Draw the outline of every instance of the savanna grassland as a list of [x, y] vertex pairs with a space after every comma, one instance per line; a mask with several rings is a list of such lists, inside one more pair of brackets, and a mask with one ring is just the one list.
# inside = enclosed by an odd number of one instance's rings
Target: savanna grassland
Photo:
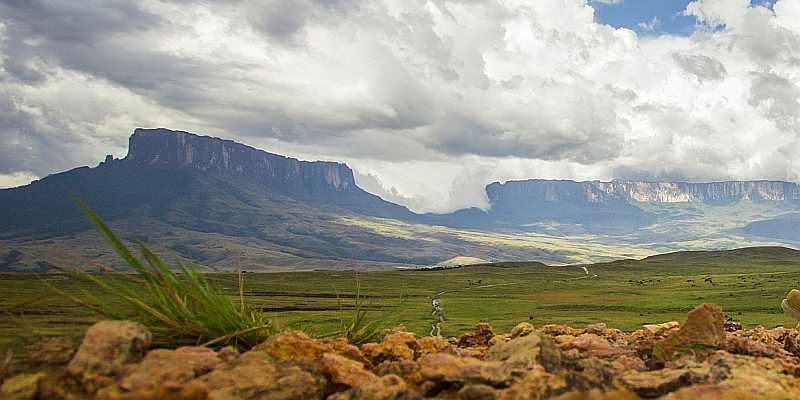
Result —
[[[389, 325], [404, 324], [408, 330], [427, 335], [432, 321], [430, 299], [438, 293], [448, 319], [443, 326], [443, 335], [455, 335], [464, 332], [480, 321], [490, 322], [496, 328], [506, 330], [522, 320], [537, 325], [559, 323], [579, 326], [599, 322], [624, 330], [633, 330], [642, 324], [684, 319], [687, 311], [700, 303], [720, 303], [727, 316], [746, 325], [794, 325], [794, 321], [780, 310], [780, 301], [789, 289], [800, 287], [800, 260], [797, 251], [783, 248], [750, 248], [723, 252], [690, 252], [661, 255], [638, 261], [624, 261], [587, 265], [588, 274], [579, 266], [548, 266], [537, 263], [494, 264], [441, 270], [374, 272], [340, 272], [244, 273], [244, 296], [248, 303], [267, 312], [270, 317], [287, 326], [300, 328], [319, 336], [334, 331], [359, 301], [355, 294], [357, 282], [361, 288], [361, 305]], [[48, 336], [79, 337], [87, 326], [102, 317], [71, 300], [70, 296], [81, 297], [84, 290], [102, 296], [102, 292], [88, 283], [62, 274], [1, 274], [0, 282], [0, 351]], [[237, 274], [211, 274], [207, 277], [235, 301], [240, 297]]]

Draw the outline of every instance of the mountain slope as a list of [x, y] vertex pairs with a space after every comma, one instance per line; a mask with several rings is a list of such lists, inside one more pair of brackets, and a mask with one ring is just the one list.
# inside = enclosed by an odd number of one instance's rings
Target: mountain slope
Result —
[[248, 229], [232, 227], [250, 221], [245, 214], [225, 213], [226, 204], [209, 204], [219, 196], [233, 196], [247, 204], [248, 194], [259, 193], [269, 197], [269, 204], [260, 205], [278, 216], [289, 208], [297, 207], [298, 202], [336, 207], [345, 210], [355, 209], [364, 215], [409, 219], [413, 214], [404, 207], [390, 203], [362, 190], [355, 184], [352, 171], [344, 164], [328, 162], [308, 162], [269, 153], [230, 141], [163, 129], [137, 129], [130, 138], [128, 155], [120, 161], [108, 158], [95, 168], [83, 167], [50, 176], [26, 186], [0, 191], [0, 220], [3, 228], [0, 238], [37, 237], [65, 234], [87, 229], [88, 224], [74, 205], [75, 197], [86, 201], [110, 220], [128, 217], [136, 210], [146, 209], [148, 215], [163, 218], [175, 207], [184, 207], [190, 216], [185, 222], [199, 228], [210, 229], [217, 219], [223, 232], [243, 234]]
[[787, 214], [777, 218], [755, 221], [748, 224], [741, 230], [748, 234], [757, 236], [784, 240], [791, 241], [800, 242], [800, 215], [796, 214]]
[[571, 254], [547, 251], [528, 244], [508, 246], [502, 251], [487, 238], [473, 239], [458, 231], [434, 230], [418, 235], [402, 235], [389, 221], [405, 220], [414, 223], [441, 216], [421, 216], [364, 191], [355, 184], [352, 170], [340, 163], [302, 161], [269, 153], [230, 141], [163, 129], [137, 129], [131, 137], [128, 156], [119, 160], [108, 158], [95, 168], [83, 167], [53, 175], [19, 188], [0, 190], [0, 270], [45, 270], [54, 266], [94, 267], [97, 261], [120, 268], [74, 204], [75, 197], [84, 201], [127, 238], [138, 237], [160, 250], [198, 263], [212, 269], [262, 269], [354, 267], [390, 265], [431, 264], [457, 255], [483, 258], [509, 257], [513, 259], [542, 258], [552, 262], [566, 262]]
[[417, 214], [357, 187], [352, 170], [342, 163], [297, 160], [226, 140], [165, 129], [137, 129], [130, 138], [128, 155], [122, 159], [107, 158], [95, 168], [83, 167], [56, 174], [22, 187], [0, 190], [0, 270], [46, 270], [54, 266], [98, 267], [96, 262], [119, 267], [73, 202], [82, 198], [127, 238], [139, 237], [157, 249], [217, 270], [248, 269], [258, 270], [367, 267], [371, 266], [430, 265], [454, 257], [473, 257], [491, 261], [533, 260], [559, 264], [610, 260], [629, 257], [639, 258], [661, 252], [692, 249], [719, 249], [757, 245], [781, 245], [789, 239], [757, 239], [741, 228], [754, 221], [783, 217], [797, 211], [799, 188], [794, 183], [764, 181], [700, 183], [640, 182], [636, 181], [586, 182], [541, 180], [513, 181], [487, 185], [490, 209], [466, 209], [447, 214]]

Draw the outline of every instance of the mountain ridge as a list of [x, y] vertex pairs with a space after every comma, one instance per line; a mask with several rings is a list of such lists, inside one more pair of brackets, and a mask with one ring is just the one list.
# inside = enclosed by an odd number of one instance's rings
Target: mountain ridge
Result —
[[294, 158], [276, 154], [233, 141], [181, 131], [174, 131], [163, 128], [148, 129], [137, 128], [130, 137], [128, 154], [123, 160], [147, 164], [177, 167], [191, 167], [205, 171], [213, 169], [220, 171], [239, 173], [261, 181], [269, 185], [274, 189], [280, 189], [278, 184], [292, 182], [301, 187], [290, 187], [288, 191], [300, 192], [305, 191], [312, 193], [317, 190], [345, 192], [357, 190], [352, 170], [343, 163], [327, 161], [305, 161]]
[[[491, 261], [542, 260], [553, 263], [614, 259], [693, 247], [707, 239], [722, 246], [748, 242], [722, 232], [762, 219], [779, 217], [796, 205], [797, 184], [778, 181], [751, 181], [708, 183], [621, 181], [526, 180], [489, 183], [486, 187], [492, 206], [487, 210], [468, 208], [444, 214], [418, 214], [358, 187], [353, 170], [343, 163], [328, 161], [305, 161], [268, 152], [229, 140], [160, 128], [137, 128], [130, 137], [128, 154], [120, 160], [109, 156], [95, 167], [81, 167], [49, 176], [20, 187], [0, 190], [0, 258], [10, 265], [49, 265], [62, 260], [67, 252], [79, 265], [108, 257], [99, 251], [89, 225], [71, 199], [80, 198], [92, 206], [109, 223], [125, 229], [150, 229], [141, 234], [183, 257], [213, 268], [229, 268], [233, 259], [253, 265], [313, 265], [350, 264], [353, 260], [388, 265], [429, 265], [453, 257], [474, 257]], [[712, 228], [729, 209], [739, 219]], [[743, 214], [733, 207], [743, 200], [758, 202]], [[665, 200], [647, 207], [631, 199]], [[759, 239], [758, 244], [773, 245], [777, 243]], [[706, 213], [717, 220], [703, 221]], [[686, 245], [669, 244], [684, 241]]]
[[[589, 202], [602, 202], [606, 200], [622, 198], [639, 202], [674, 203], [696, 201], [714, 203], [740, 200], [775, 201], [800, 200], [800, 185], [793, 182], [774, 180], [733, 180], [698, 182], [676, 181], [657, 181], [614, 179], [610, 181], [593, 180], [581, 181], [558, 179], [528, 179], [489, 183], [486, 188], [490, 201], [498, 197], [498, 193], [508, 189], [521, 187], [533, 194], [538, 190], [544, 201], [557, 201], [558, 192], [554, 188], [561, 183], [583, 191], [584, 199]], [[576, 192], [568, 194], [573, 196], [581, 194]]]

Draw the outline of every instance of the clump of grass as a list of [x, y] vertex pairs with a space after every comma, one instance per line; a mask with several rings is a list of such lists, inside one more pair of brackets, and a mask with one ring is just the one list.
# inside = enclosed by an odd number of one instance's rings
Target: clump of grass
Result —
[[[194, 266], [177, 263], [178, 273], [174, 272], [140, 240], [135, 242], [145, 262], [135, 256], [99, 217], [85, 203], [77, 202], [89, 220], [98, 230], [116, 253], [134, 270], [134, 274], [112, 272], [97, 274], [80, 271], [70, 271], [71, 275], [94, 283], [116, 302], [101, 299], [88, 291], [83, 292], [90, 302], [80, 299], [76, 300], [112, 318], [130, 318], [131, 310], [134, 318], [147, 326], [156, 334], [176, 342], [193, 341], [198, 344], [217, 345], [232, 343], [242, 348], [248, 348], [264, 340], [273, 330], [273, 326], [264, 313], [249, 306], [244, 302], [243, 275], [239, 275], [239, 305], [235, 304], [229, 297], [210, 285], [207, 279]], [[124, 307], [119, 307], [120, 301]]]
[[[396, 312], [391, 311], [383, 312], [381, 316], [376, 316], [374, 312], [370, 312], [367, 302], [367, 296], [362, 294], [361, 281], [356, 273], [355, 282], [355, 288], [353, 308], [349, 313], [345, 312], [345, 308], [341, 298], [337, 290], [337, 300], [339, 308], [339, 329], [324, 336], [345, 336], [351, 344], [361, 344], [374, 341], [379, 341], [382, 337], [389, 329]], [[396, 308], [399, 309], [399, 302]]]

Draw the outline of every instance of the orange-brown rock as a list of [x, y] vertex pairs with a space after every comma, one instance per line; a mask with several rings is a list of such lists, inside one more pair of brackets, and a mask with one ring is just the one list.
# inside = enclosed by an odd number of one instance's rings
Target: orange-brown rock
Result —
[[548, 324], [541, 327], [541, 332], [551, 336], [558, 336], [563, 335], [576, 336], [584, 332], [583, 331], [566, 325], [554, 324]]
[[627, 355], [622, 356], [617, 358], [612, 362], [612, 367], [616, 373], [620, 373], [631, 370], [636, 371], [642, 371], [647, 370], [647, 366], [641, 358]]
[[424, 356], [419, 359], [420, 371], [423, 378], [430, 381], [462, 385], [469, 383], [486, 384], [492, 386], [504, 386], [510, 383], [512, 379], [512, 369], [507, 363], [496, 361], [483, 361], [468, 357], [460, 357], [446, 353], [439, 353]]
[[771, 346], [768, 345], [763, 342], [740, 336], [728, 336], [726, 339], [725, 350], [731, 353], [767, 357], [773, 357], [777, 358], [788, 357], [792, 357], [791, 353], [788, 352], [777, 342]]
[[141, 391], [154, 389], [158, 386], [178, 386], [211, 371], [222, 361], [213, 350], [205, 347], [182, 347], [175, 350], [157, 349], [150, 351], [141, 362], [132, 367], [123, 379], [120, 385], [123, 390], [128, 391], [137, 390]]
[[[311, 399], [321, 398], [326, 381], [312, 370], [308, 370], [292, 362], [283, 362], [275, 361], [271, 354], [264, 351], [252, 350], [243, 354], [233, 364], [222, 364], [211, 372], [197, 378], [207, 386], [210, 400], [278, 400]], [[308, 355], [308, 353], [299, 350], [297, 354]]]
[[418, 347], [416, 335], [408, 332], [395, 332], [386, 336], [381, 343], [369, 343], [362, 345], [361, 349], [366, 357], [371, 360], [375, 365], [385, 360], [413, 360]]
[[395, 375], [386, 375], [375, 381], [368, 382], [361, 385], [342, 392], [336, 393], [328, 397], [328, 400], [416, 400], [421, 398], [416, 392], [409, 389], [403, 379]]
[[513, 327], [510, 333], [511, 339], [516, 338], [522, 336], [526, 336], [534, 331], [534, 326], [527, 322], [522, 322]]
[[525, 336], [518, 337], [507, 342], [501, 342], [494, 345], [486, 352], [485, 359], [495, 361], [502, 361], [516, 368], [531, 368], [536, 365], [543, 365], [546, 369], [551, 370], [558, 368], [561, 356], [559, 351], [550, 339], [544, 338], [537, 334], [533, 333]]
[[[122, 372], [123, 364], [140, 358], [151, 341], [151, 334], [143, 325], [129, 321], [99, 321], [87, 330], [84, 339], [77, 352], [70, 362], [67, 368], [68, 373], [85, 382], [93, 381], [97, 383], [97, 377], [107, 377], [117, 375]], [[107, 379], [100, 382], [107, 383]]]
[[567, 383], [564, 377], [546, 372], [543, 367], [536, 367], [510, 386], [509, 388], [498, 391], [497, 396], [498, 400], [535, 400], [546, 399], [566, 391], [568, 387]]
[[690, 369], [663, 369], [652, 371], [630, 371], [622, 375], [621, 380], [626, 387], [641, 396], [646, 397], [655, 397], [664, 395], [677, 389], [694, 383], [701, 382], [707, 378], [707, 374]]
[[335, 353], [324, 353], [318, 361], [320, 371], [326, 375], [331, 383], [354, 387], [376, 381], [380, 378], [370, 371], [365, 370], [363, 364]]
[[449, 349], [451, 346], [448, 340], [442, 337], [428, 336], [416, 340], [417, 356], [432, 354]]
[[40, 397], [44, 380], [47, 378], [47, 374], [40, 372], [35, 373], [14, 375], [4, 381], [0, 387], [0, 399], [4, 396], [9, 399], [22, 400], [34, 400]]
[[454, 353], [461, 357], [483, 358], [483, 357], [487, 350], [487, 347], [483, 346], [478, 347], [458, 348], [455, 349]]
[[511, 335], [509, 334], [496, 334], [496, 335], [492, 337], [489, 341], [487, 345], [489, 347], [491, 347], [497, 344], [507, 342], [511, 340]]
[[586, 333], [577, 337], [572, 340], [561, 345], [561, 348], [565, 350], [577, 350], [583, 357], [593, 357], [606, 358], [620, 354], [622, 350], [613, 346], [604, 338], [592, 333]]
[[481, 384], [468, 384], [460, 389], [457, 394], [458, 400], [497, 400], [497, 389], [487, 385]]
[[654, 335], [658, 335], [668, 333], [673, 330], [678, 329], [681, 325], [676, 321], [665, 322], [667, 323], [655, 324], [646, 324], [642, 326], [642, 329]]
[[336, 338], [325, 341], [324, 343], [330, 345], [333, 351], [341, 355], [364, 364], [366, 368], [371, 368], [372, 366], [371, 362], [366, 358], [358, 347], [348, 342], [347, 338], [343, 337]]
[[206, 400], [208, 397], [208, 388], [203, 382], [196, 381], [192, 382], [179, 384], [173, 382], [157, 383], [146, 388], [138, 388], [131, 392], [107, 391], [101, 391], [98, 395], [98, 400], [200, 400]]
[[788, 333], [784, 335], [783, 340], [784, 338], [783, 345], [785, 350], [790, 353], [796, 356], [800, 356], [800, 332], [793, 331]]
[[677, 400], [756, 399], [793, 399], [800, 398], [800, 380], [794, 376], [784, 374], [779, 360], [774, 360], [769, 358], [735, 355], [722, 351], [717, 351], [708, 358], [707, 363], [712, 365], [709, 382], [684, 387], [665, 396], [665, 400]]
[[487, 323], [478, 323], [473, 331], [465, 333], [459, 340], [458, 346], [461, 347], [487, 346], [494, 335], [494, 332], [491, 326]]
[[[99, 375], [95, 364], [77, 374], [67, 373], [62, 363], [60, 372], [16, 375], [6, 379], [0, 387], [0, 400], [13, 399], [177, 400], [312, 399], [344, 400], [349, 399], [409, 400], [424, 399], [474, 400], [561, 399], [629, 400], [638, 397], [672, 399], [800, 399], [800, 330], [780, 327], [772, 329], [760, 327], [724, 332], [718, 307], [702, 305], [691, 312], [682, 327], [670, 323], [646, 326], [628, 334], [596, 323], [581, 330], [554, 324], [537, 330], [520, 323], [513, 333], [486, 334], [492, 329], [485, 324], [458, 338], [421, 337], [407, 332], [392, 332], [379, 343], [364, 344], [361, 350], [343, 338], [316, 340], [299, 331], [280, 333], [243, 354], [230, 347], [217, 350], [200, 347], [183, 347], [175, 350], [155, 349], [138, 361], [137, 352], [130, 352], [136, 339], [116, 341], [118, 348], [109, 345], [112, 337], [134, 338], [138, 335], [120, 335], [124, 330], [107, 330], [107, 335], [87, 334], [84, 350], [97, 361], [106, 355], [127, 354], [125, 361], [113, 355], [114, 367]], [[669, 353], [658, 361], [653, 357]]]
[[399, 375], [404, 381], [410, 385], [415, 386], [422, 382], [423, 378], [421, 374], [419, 365], [416, 361], [410, 360], [387, 360], [375, 367], [374, 372], [379, 375]]
[[691, 354], [697, 357], [705, 357], [716, 349], [725, 346], [726, 334], [724, 328], [724, 317], [720, 306], [713, 304], [701, 304], [688, 313], [686, 322], [677, 331], [672, 333], [665, 339], [656, 344], [653, 352], [654, 356], [662, 361], [666, 361], [680, 354]]
[[726, 332], [733, 332], [740, 331], [744, 328], [740, 322], [731, 320], [726, 320], [724, 324], [724, 328]]
[[634, 393], [624, 389], [616, 389], [608, 391], [605, 391], [597, 389], [593, 389], [588, 391], [572, 391], [555, 397], [554, 400], [637, 400], [641, 398]]
[[281, 360], [295, 360], [314, 361], [319, 358], [322, 354], [334, 351], [333, 346], [311, 338], [306, 333], [299, 331], [293, 330], [280, 333], [273, 336], [266, 341], [254, 347], [253, 350], [263, 352], [276, 359]]
[[771, 330], [768, 330], [759, 325], [752, 329], [739, 331], [727, 336], [736, 337], [744, 337], [764, 344], [772, 348], [782, 347], [779, 340], [785, 340], [785, 338], [789, 333], [783, 328], [779, 328]]

